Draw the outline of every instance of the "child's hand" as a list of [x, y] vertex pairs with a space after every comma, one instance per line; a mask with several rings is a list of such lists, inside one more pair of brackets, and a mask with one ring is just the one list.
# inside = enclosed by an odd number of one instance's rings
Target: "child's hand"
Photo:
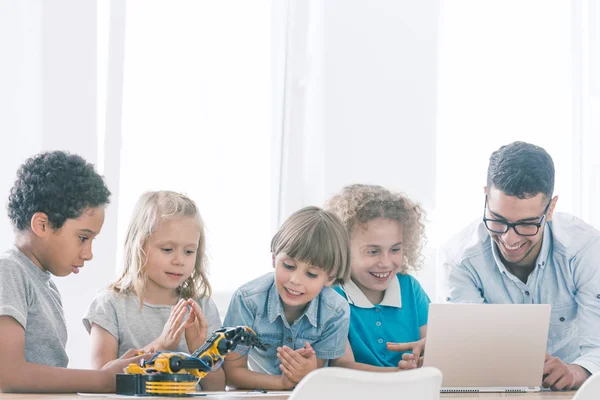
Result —
[[406, 353], [402, 355], [402, 360], [398, 364], [398, 369], [413, 369], [422, 366], [423, 360], [422, 353], [424, 349], [425, 343], [425, 338], [418, 341], [405, 343], [387, 343], [386, 345], [388, 350], [397, 351], [399, 352], [404, 351], [411, 351], [411, 353]]
[[181, 298], [178, 303], [172, 308], [171, 313], [168, 320], [165, 324], [162, 332], [159, 338], [158, 338], [143, 350], [148, 350], [151, 348], [155, 351], [168, 350], [175, 351], [180, 342], [185, 329], [184, 318], [187, 311], [187, 301]]
[[293, 389], [296, 385], [297, 384], [293, 382], [284, 374], [283, 374], [280, 376], [282, 388], [284, 390], [289, 390]]
[[199, 305], [192, 299], [188, 299], [187, 303], [191, 308], [190, 314], [185, 324], [185, 336], [188, 347], [190, 353], [192, 353], [203, 345], [206, 341], [208, 334], [208, 324]]
[[281, 347], [277, 349], [277, 356], [281, 363], [280, 367], [282, 371], [282, 374], [295, 384], [299, 383], [301, 379], [309, 373], [317, 368], [317, 360], [315, 351], [307, 341], [304, 349], [299, 349], [295, 351], [286, 346]]
[[419, 357], [419, 358], [416, 362], [415, 360], [415, 356], [411, 353], [404, 353], [401, 360], [399, 361], [398, 365], [398, 369], [405, 370], [417, 368], [422, 366], [423, 361], [423, 357]]
[[143, 353], [141, 350], [134, 349], [130, 349], [119, 358], [111, 361], [107, 363], [103, 366], [101, 370], [105, 372], [107, 383], [107, 387], [114, 388], [116, 380], [115, 379], [115, 375], [119, 373], [123, 373], [125, 368], [127, 368], [129, 364], [135, 364], [139, 365], [141, 360], [143, 359], [148, 360], [154, 355], [149, 353], [140, 354]]

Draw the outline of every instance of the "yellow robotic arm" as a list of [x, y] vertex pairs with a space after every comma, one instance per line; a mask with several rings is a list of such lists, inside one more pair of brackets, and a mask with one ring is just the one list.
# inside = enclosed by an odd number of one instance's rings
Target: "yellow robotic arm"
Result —
[[191, 394], [196, 391], [196, 383], [208, 373], [217, 370], [221, 365], [225, 356], [234, 351], [238, 346], [247, 348], [256, 347], [265, 350], [264, 346], [259, 340], [256, 334], [251, 328], [244, 326], [222, 328], [214, 332], [204, 345], [190, 355], [182, 352], [159, 352], [150, 359], [139, 364], [131, 364], [126, 368], [125, 373], [117, 375], [117, 394], [132, 395], [182, 395]]

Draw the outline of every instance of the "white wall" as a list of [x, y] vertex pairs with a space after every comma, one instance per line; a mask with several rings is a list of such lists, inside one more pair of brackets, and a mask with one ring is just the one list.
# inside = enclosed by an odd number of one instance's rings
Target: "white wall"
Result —
[[14, 182], [18, 166], [30, 155], [38, 151], [42, 146], [41, 83], [41, 22], [42, 10], [41, 2], [0, 2], [0, 52], [3, 60], [0, 64], [0, 156], [1, 163], [0, 174], [0, 247], [5, 248], [12, 244], [12, 229], [5, 211], [9, 190]]
[[346, 184], [358, 182], [380, 184], [395, 190], [399, 190], [420, 201], [429, 209], [435, 204], [435, 155], [437, 20], [438, 2], [434, 0], [416, 2], [410, 1], [379, 0], [371, 2], [339, 0], [325, 2], [323, 59], [324, 105], [323, 131], [325, 138], [325, 195], [329, 194]]
[[579, 111], [582, 121], [582, 165], [583, 169], [582, 186], [582, 217], [596, 227], [600, 228], [600, 181], [600, 160], [597, 156], [597, 150], [600, 146], [600, 11], [600, 3], [596, 0], [576, 0], [574, 5], [576, 12], [575, 20], [576, 28], [574, 32], [577, 40], [582, 40], [575, 54], [579, 59], [580, 63], [576, 64], [580, 67], [581, 78], [576, 82], [580, 84], [581, 98]]
[[[308, 6], [295, 5], [292, 11], [293, 24], [288, 42], [292, 52], [288, 57], [289, 78], [286, 89], [291, 92], [286, 104], [289, 109], [286, 122], [283, 191], [279, 222], [296, 209], [309, 204], [322, 205], [326, 199], [346, 185], [354, 183], [378, 184], [405, 193], [431, 210], [435, 204], [436, 150], [436, 77], [437, 31], [439, 4], [437, 0], [413, 1], [377, 0], [368, 2], [357, 0], [329, 0], [325, 2], [309, 2]], [[419, 279], [433, 298], [435, 288], [434, 268], [430, 267], [419, 274]]]
[[[97, 162], [96, 97], [96, 3], [73, 0], [62, 0], [50, 2], [43, 2], [42, 17], [42, 130], [42, 150], [62, 149], [77, 153], [93, 164]], [[94, 260], [86, 264], [79, 275], [55, 280], [62, 294], [69, 337], [67, 349], [70, 359], [70, 367], [87, 367], [89, 358], [89, 339], [81, 322], [81, 318], [98, 288], [96, 283], [103, 280], [106, 275], [114, 275], [113, 259], [110, 255], [112, 233], [111, 228], [114, 212], [109, 205], [105, 224], [100, 236], [94, 241]]]
[[436, 226], [442, 243], [455, 233], [470, 220], [482, 217], [487, 168], [491, 153], [502, 145], [518, 140], [534, 143], [545, 148], [554, 159], [556, 174], [555, 193], [559, 196], [558, 211], [577, 212], [576, 201], [582, 198], [577, 182], [578, 168], [577, 133], [574, 124], [576, 113], [574, 106], [572, 20], [570, 13], [571, 2], [532, 0], [520, 2], [516, 13], [513, 4], [488, 0], [463, 0], [442, 3], [440, 33], [438, 112], [438, 200]]
[[[467, 137], [474, 143], [493, 147], [517, 138], [536, 139], [532, 132], [544, 133], [535, 120], [557, 127], [571, 122], [572, 105], [570, 96], [547, 97], [553, 107], [544, 108], [536, 99], [537, 89], [570, 91], [570, 69], [557, 62], [570, 56], [568, 4], [554, 2], [552, 17], [537, 22], [536, 16], [544, 1], [528, 2], [515, 14], [512, 7], [493, 2], [500, 9], [483, 18], [467, 18], [472, 25], [465, 24], [466, 13], [485, 14], [472, 8], [481, 2], [444, 2], [446, 23], [453, 25], [439, 39], [465, 45], [459, 55], [454, 47], [442, 51], [444, 74], [436, 73], [439, 0], [410, 1], [406, 0], [309, 0], [291, 2], [282, 14], [290, 15], [292, 24], [284, 38], [272, 38], [281, 47], [282, 41], [290, 45], [288, 54], [275, 53], [276, 57], [288, 56], [287, 73], [273, 72], [287, 89], [280, 122], [284, 129], [281, 176], [273, 180], [282, 187], [274, 198], [281, 201], [277, 215], [280, 221], [307, 203], [319, 205], [345, 185], [358, 182], [379, 184], [405, 193], [422, 203], [430, 213], [443, 211], [448, 229], [467, 221], [455, 206], [466, 204], [469, 211], [480, 208], [478, 197], [483, 181], [473, 186], [478, 177], [484, 178], [488, 149], [472, 157], [465, 146], [457, 146], [457, 137]], [[0, 53], [6, 62], [0, 62], [0, 197], [3, 209], [18, 166], [29, 156], [41, 150], [60, 148], [81, 154], [91, 162], [97, 161], [96, 2], [30, 0], [18, 2], [0, 2]], [[97, 290], [114, 276], [117, 247], [117, 196], [109, 206], [103, 232], [94, 245], [95, 257], [79, 275], [57, 280], [63, 294], [70, 338], [68, 348], [72, 367], [88, 366], [88, 336], [79, 320]], [[109, 75], [106, 150], [113, 158], [105, 167], [109, 187], [115, 194], [119, 188], [120, 164], [114, 161], [121, 149], [120, 113], [122, 65], [108, 65]], [[500, 65], [494, 57], [507, 61], [525, 58], [530, 75], [527, 98], [521, 96], [518, 102], [495, 108], [486, 107], [491, 92], [518, 91], [510, 76], [521, 77], [523, 69], [499, 69], [507, 75], [495, 75], [495, 81], [485, 76], [485, 72]], [[574, 174], [571, 164], [577, 155], [568, 142], [572, 133], [569, 126], [559, 139], [542, 143], [566, 167], [561, 169], [557, 180], [568, 183]], [[514, 33], [509, 38], [516, 46], [504, 47], [506, 25], [529, 31], [532, 49], [543, 39], [549, 42], [542, 57], [528, 51], [526, 42]], [[226, 95], [240, 89], [230, 80], [222, 101], [223, 119], [247, 110], [239, 99], [233, 104]], [[426, 270], [417, 275], [429, 294], [435, 299], [435, 271], [429, 258]], [[4, 211], [0, 213], [0, 243], [4, 248], [12, 244], [12, 233]], [[253, 129], [268, 129], [268, 116], [255, 112], [260, 124], [248, 118]], [[588, 147], [584, 149], [595, 174], [588, 181], [597, 182], [600, 169]], [[234, 261], [250, 272], [267, 268], [266, 264]], [[219, 284], [215, 287], [222, 310], [227, 304], [229, 293], [220, 293]], [[589, 114], [593, 105], [598, 105], [598, 82], [596, 78]], [[454, 162], [451, 145], [464, 152], [460, 162]], [[562, 197], [562, 207], [573, 202], [576, 192]], [[476, 36], [493, 22], [499, 27], [487, 30], [491, 37]], [[590, 132], [599, 132], [598, 118], [593, 117]], [[141, 170], [138, 165], [129, 176], [133, 182]], [[453, 194], [469, 192], [467, 203]], [[113, 53], [124, 45], [111, 39]], [[502, 122], [491, 131], [482, 123]], [[220, 48], [216, 39], [209, 40], [217, 55]], [[238, 227], [242, 216], [224, 225]], [[441, 100], [441, 114], [436, 112], [436, 97]], [[207, 68], [220, 68], [218, 64], [199, 63]], [[592, 201], [587, 211], [597, 217]], [[260, 83], [260, 88], [269, 83], [263, 74]], [[597, 31], [590, 47], [598, 46]], [[471, 39], [481, 47], [473, 52]], [[224, 220], [216, 214], [214, 226]], [[436, 124], [444, 123], [436, 137]], [[513, 51], [520, 44], [521, 57]], [[536, 105], [534, 114], [526, 101]], [[157, 82], [169, 89], [165, 79]], [[185, 108], [186, 116], [196, 109]], [[525, 117], [525, 124], [513, 122]], [[277, 58], [272, 66], [282, 66]], [[533, 19], [537, 30], [530, 30]], [[238, 63], [227, 62], [231, 69]], [[488, 82], [487, 88], [476, 83]]]
[[[436, 156], [436, 103], [437, 37], [439, 4], [437, 0], [410, 1], [380, 0], [367, 2], [358, 0], [339, 0], [324, 2], [324, 106], [324, 194], [328, 197], [345, 185], [353, 183], [374, 183], [405, 193], [410, 197], [422, 203], [426, 210], [432, 210], [435, 206]], [[435, 273], [433, 259], [428, 257], [425, 269], [417, 275], [430, 297], [435, 298]]]
[[[94, 164], [97, 160], [96, 111], [96, 3], [73, 0], [49, 1], [0, 2], [0, 52], [3, 59], [12, 61], [0, 63], [0, 148], [1, 165], [0, 172], [0, 196], [4, 210], [0, 213], [0, 243], [3, 249], [12, 244], [12, 231], [4, 211], [9, 191], [15, 179], [18, 166], [30, 156], [40, 151], [60, 149], [79, 154]], [[71, 367], [87, 367], [89, 356], [88, 336], [80, 320], [98, 288], [96, 283], [107, 281], [114, 273], [114, 246], [110, 238], [116, 236], [116, 214], [113, 207], [109, 206], [103, 231], [94, 245], [94, 260], [86, 264], [79, 275], [55, 280], [63, 296], [69, 339], [67, 347]]]

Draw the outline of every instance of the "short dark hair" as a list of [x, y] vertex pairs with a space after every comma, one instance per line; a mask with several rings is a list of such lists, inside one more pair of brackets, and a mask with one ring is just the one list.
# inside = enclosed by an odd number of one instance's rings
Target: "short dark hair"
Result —
[[527, 143], [517, 141], [501, 147], [490, 156], [487, 178], [487, 188], [495, 187], [507, 195], [517, 197], [521, 199], [533, 197], [540, 193], [544, 194], [547, 198], [551, 198], [553, 193], [555, 176], [554, 164], [552, 158], [543, 148]]
[[11, 188], [7, 206], [9, 218], [16, 229], [23, 232], [29, 225], [32, 217], [36, 212], [42, 212], [48, 215], [48, 219], [52, 228], [60, 229], [68, 218], [79, 218], [86, 208], [92, 208], [109, 203], [110, 192], [104, 182], [102, 177], [96, 172], [93, 165], [79, 156], [62, 151], [53, 151], [38, 154], [30, 158], [19, 168], [14, 186]]

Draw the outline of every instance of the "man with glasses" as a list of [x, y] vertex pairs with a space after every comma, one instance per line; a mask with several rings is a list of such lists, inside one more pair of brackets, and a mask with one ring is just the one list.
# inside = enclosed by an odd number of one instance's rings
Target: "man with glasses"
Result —
[[[447, 245], [442, 252], [445, 301], [460, 303], [535, 304], [552, 304], [552, 310], [543, 381], [543, 386], [558, 390], [577, 389], [593, 373], [600, 372], [600, 232], [576, 217], [562, 213], [553, 213], [559, 196], [553, 196], [554, 184], [554, 164], [549, 154], [543, 148], [522, 142], [514, 142], [499, 149], [490, 155], [483, 218], [470, 225]], [[518, 353], [514, 360], [518, 364]]]

